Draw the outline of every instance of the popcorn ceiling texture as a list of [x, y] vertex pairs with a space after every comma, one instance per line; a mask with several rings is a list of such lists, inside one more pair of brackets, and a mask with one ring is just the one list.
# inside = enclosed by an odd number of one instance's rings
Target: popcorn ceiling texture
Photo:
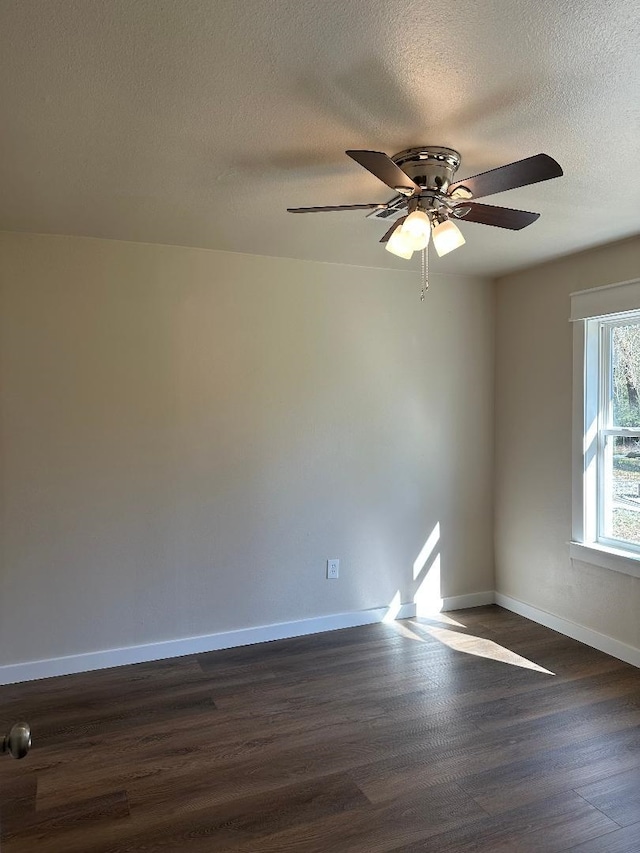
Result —
[[287, 206], [385, 200], [391, 194], [343, 154], [347, 147], [365, 147], [393, 152], [427, 142], [455, 147], [463, 156], [460, 178], [544, 151], [555, 157], [566, 170], [562, 179], [492, 197], [490, 202], [542, 212], [541, 220], [520, 234], [471, 224], [464, 226], [467, 248], [433, 264], [443, 272], [495, 274], [634, 233], [640, 206], [638, 65], [636, 55], [640, 26], [636, 0], [558, 0], [427, 3], [420, 0], [203, 0], [4, 0], [0, 7], [0, 94], [4, 124], [0, 147], [0, 229], [58, 233], [191, 246], [373, 266], [408, 268], [385, 253], [376, 241], [384, 229], [358, 213], [293, 217], [284, 212]]

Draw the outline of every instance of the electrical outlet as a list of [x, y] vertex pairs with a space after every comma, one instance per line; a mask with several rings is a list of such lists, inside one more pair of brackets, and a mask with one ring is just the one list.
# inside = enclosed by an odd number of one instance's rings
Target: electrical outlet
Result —
[[339, 559], [327, 559], [327, 579], [339, 579]]

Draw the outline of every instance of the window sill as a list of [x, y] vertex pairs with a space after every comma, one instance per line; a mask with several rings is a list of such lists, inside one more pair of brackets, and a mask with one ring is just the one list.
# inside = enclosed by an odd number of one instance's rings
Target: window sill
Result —
[[570, 558], [625, 574], [631, 576], [640, 578], [640, 553], [636, 556], [627, 551], [620, 550], [595, 543], [582, 543], [571, 541], [569, 545]]

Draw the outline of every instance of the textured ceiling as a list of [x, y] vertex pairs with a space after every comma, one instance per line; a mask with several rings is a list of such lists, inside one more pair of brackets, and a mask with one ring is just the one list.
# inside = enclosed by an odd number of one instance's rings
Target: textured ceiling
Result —
[[389, 152], [427, 143], [453, 147], [463, 155], [458, 179], [543, 151], [564, 167], [564, 178], [491, 197], [489, 202], [541, 212], [540, 221], [519, 233], [468, 223], [462, 225], [468, 245], [434, 264], [439, 271], [496, 274], [638, 232], [640, 207], [640, 84], [638, 54], [640, 23], [637, 0], [452, 0], [448, 4], [414, 0], [49, 0], [0, 0], [0, 92], [3, 126], [0, 138], [0, 229], [99, 236], [366, 265], [407, 267], [416, 262], [395, 261], [377, 242], [385, 228], [359, 212], [291, 216], [285, 207], [387, 200], [393, 194], [344, 154], [346, 148], [369, 148]]

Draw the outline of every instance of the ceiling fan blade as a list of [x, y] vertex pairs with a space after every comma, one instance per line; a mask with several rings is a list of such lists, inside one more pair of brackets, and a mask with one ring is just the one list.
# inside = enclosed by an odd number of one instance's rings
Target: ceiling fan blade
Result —
[[397, 228], [400, 227], [407, 217], [408, 216], [404, 216], [396, 220], [379, 241], [381, 243], [386, 243], [390, 238]]
[[345, 153], [370, 172], [389, 187], [404, 195], [412, 195], [420, 192], [420, 187], [399, 168], [385, 153], [365, 150], [347, 150]]
[[540, 214], [531, 212], [471, 202], [464, 202], [453, 210], [455, 217], [463, 220], [513, 230], [519, 230], [533, 223], [539, 218]]
[[353, 210], [361, 210], [386, 209], [388, 205], [385, 203], [372, 203], [368, 204], [340, 205], [296, 208], [288, 208], [286, 212], [297, 213], [322, 212]]
[[455, 190], [461, 187], [467, 188], [472, 194], [474, 198], [478, 198], [562, 176], [563, 171], [559, 164], [551, 157], [543, 153], [488, 171], [450, 185], [448, 194], [452, 195]]

